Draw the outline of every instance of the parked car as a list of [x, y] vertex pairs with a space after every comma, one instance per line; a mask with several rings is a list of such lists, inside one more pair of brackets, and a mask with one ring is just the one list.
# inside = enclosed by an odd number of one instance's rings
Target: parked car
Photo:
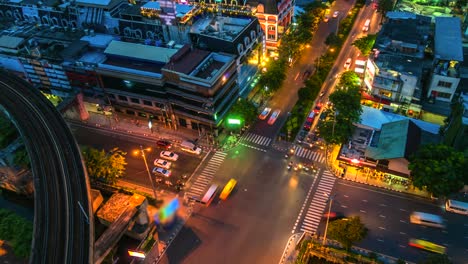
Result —
[[271, 111], [271, 108], [266, 107], [259, 116], [260, 121], [261, 120], [265, 120]]
[[339, 220], [340, 219], [344, 219], [345, 217], [346, 216], [342, 213], [338, 212], [332, 212], [328, 213], [328, 212], [323, 214], [322, 219], [325, 220], [329, 219], [329, 221]]
[[317, 115], [319, 113], [322, 107], [322, 103], [319, 102], [319, 104], [318, 102], [314, 109], [314, 111]]
[[279, 115], [282, 112], [279, 110], [277, 110], [273, 112], [268, 121], [269, 126], [270, 125], [273, 125], [277, 119]]
[[196, 146], [197, 145], [192, 142], [187, 140], [181, 143], [181, 149], [186, 152], [193, 154], [200, 155], [202, 151], [202, 149], [201, 148]]
[[167, 150], [171, 148], [172, 147], [172, 143], [168, 141], [164, 140], [158, 140], [156, 143], [157, 146]]
[[161, 151], [160, 153], [160, 157], [164, 159], [173, 161], [177, 161], [179, 156], [176, 154], [172, 152], [168, 151]]
[[153, 173], [154, 174], [166, 177], [170, 177], [171, 176], [171, 172], [172, 171], [168, 170], [162, 168], [154, 167], [152, 171]]
[[172, 163], [166, 160], [162, 159], [155, 159], [154, 161], [154, 165], [158, 167], [166, 169], [170, 169], [170, 168], [172, 164]]

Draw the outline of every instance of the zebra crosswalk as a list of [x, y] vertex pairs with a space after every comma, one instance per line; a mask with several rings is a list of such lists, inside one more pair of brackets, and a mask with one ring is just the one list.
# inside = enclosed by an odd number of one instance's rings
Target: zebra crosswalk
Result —
[[241, 143], [249, 142], [252, 143], [263, 146], [269, 146], [272, 142], [272, 138], [267, 137], [263, 136], [253, 133], [247, 133], [241, 137]]
[[301, 157], [318, 162], [319, 163], [324, 163], [325, 161], [325, 156], [321, 153], [307, 149], [304, 148], [299, 146], [296, 150], [295, 153], [295, 155]]
[[222, 152], [216, 152], [211, 158], [206, 166], [190, 188], [186, 193], [186, 197], [192, 198], [198, 201], [205, 192], [207, 187], [211, 182], [216, 173], [226, 157], [228, 153]]
[[333, 175], [333, 174], [327, 171], [324, 171], [318, 184], [317, 189], [313, 197], [309, 207], [305, 215], [300, 228], [300, 232], [305, 232], [316, 233], [318, 227], [322, 218], [324, 210], [327, 204], [328, 197], [333, 189], [336, 178]]

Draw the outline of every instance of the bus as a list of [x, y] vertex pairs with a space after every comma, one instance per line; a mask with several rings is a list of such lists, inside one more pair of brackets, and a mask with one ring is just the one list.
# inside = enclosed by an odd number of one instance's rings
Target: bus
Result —
[[413, 212], [410, 216], [410, 222], [414, 224], [426, 225], [427, 226], [442, 228], [445, 228], [444, 220], [441, 216], [427, 213], [419, 212]]
[[234, 179], [230, 179], [223, 189], [219, 197], [222, 200], [226, 200], [229, 195], [232, 191], [237, 183], [238, 182]]
[[370, 24], [371, 20], [369, 19], [367, 19], [364, 24], [363, 28], [361, 29], [365, 32], [367, 32], [369, 29]]
[[210, 204], [213, 200], [215, 196], [216, 192], [218, 188], [218, 185], [214, 184], [210, 186], [210, 187], [203, 197], [200, 202], [205, 205], [207, 206], [211, 205]]
[[468, 215], [468, 203], [463, 202], [449, 199], [449, 200], [446, 201], [445, 207], [446, 211], [460, 214], [464, 215]]
[[434, 243], [425, 240], [419, 239], [410, 239], [408, 245], [409, 243], [409, 246], [425, 250], [436, 253], [441, 254], [445, 254], [446, 252], [446, 248], [443, 246], [438, 245]]

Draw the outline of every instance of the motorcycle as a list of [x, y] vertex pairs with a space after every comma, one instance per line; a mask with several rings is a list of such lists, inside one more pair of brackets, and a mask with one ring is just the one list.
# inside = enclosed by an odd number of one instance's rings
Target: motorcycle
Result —
[[293, 166], [293, 162], [292, 161], [288, 163], [287, 170], [290, 171]]

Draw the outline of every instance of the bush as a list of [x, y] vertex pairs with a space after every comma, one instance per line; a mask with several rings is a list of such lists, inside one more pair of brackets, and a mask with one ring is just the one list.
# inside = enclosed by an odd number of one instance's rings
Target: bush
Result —
[[33, 224], [25, 219], [15, 214], [11, 211], [3, 209], [0, 209], [0, 239], [9, 241], [13, 249], [14, 254], [19, 257], [25, 258], [29, 257], [31, 249], [32, 238], [33, 228]]

